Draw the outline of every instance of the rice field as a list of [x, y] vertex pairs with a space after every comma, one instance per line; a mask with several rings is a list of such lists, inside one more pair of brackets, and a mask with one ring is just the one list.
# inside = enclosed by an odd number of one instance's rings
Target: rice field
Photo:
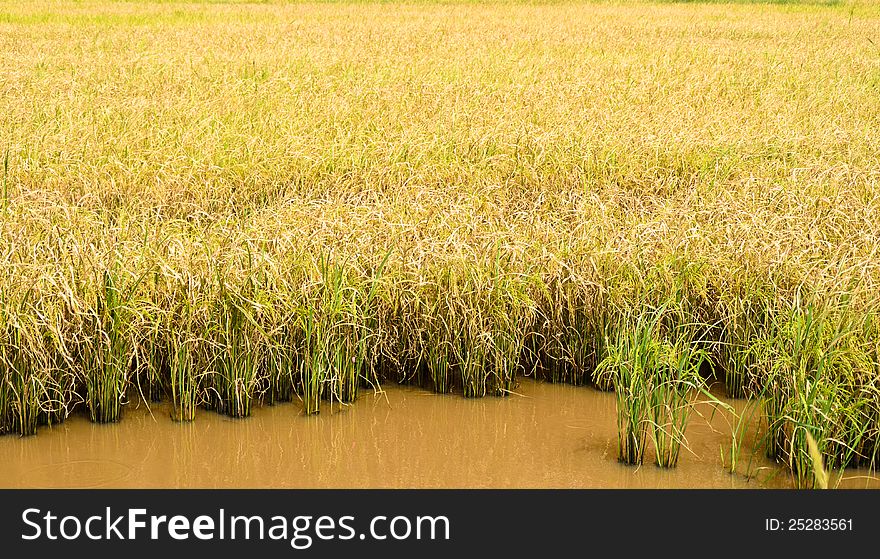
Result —
[[[727, 407], [708, 388], [714, 378], [762, 420], [761, 452], [787, 466], [796, 487], [820, 486], [825, 474], [856, 466], [874, 469], [880, 454], [880, 7], [870, 2], [820, 2], [380, 3], [0, 1], [0, 433], [25, 436], [80, 412], [95, 422], [118, 422], [132, 402], [168, 400], [173, 421], [192, 421], [200, 408], [246, 418], [255, 406], [293, 400], [311, 415], [329, 403], [352, 404], [361, 392], [400, 382], [471, 398], [508, 396], [523, 376], [616, 391], [619, 460], [640, 465], [651, 448], [659, 466], [675, 467], [696, 401]], [[730, 464], [739, 461], [745, 415], [731, 427]]]

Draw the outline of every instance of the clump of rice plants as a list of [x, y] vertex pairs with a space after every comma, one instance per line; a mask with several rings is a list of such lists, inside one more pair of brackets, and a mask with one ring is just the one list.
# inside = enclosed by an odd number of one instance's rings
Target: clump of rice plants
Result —
[[14, 432], [24, 436], [36, 434], [41, 412], [46, 404], [47, 386], [49, 379], [49, 371], [39, 365], [46, 365], [45, 358], [38, 344], [40, 338], [35, 338], [33, 315], [28, 314], [8, 313], [4, 311], [0, 323], [2, 327], [0, 342], [0, 432]]
[[723, 292], [717, 313], [719, 317], [717, 328], [720, 332], [713, 353], [714, 361], [723, 374], [723, 380], [728, 395], [733, 398], [746, 398], [760, 390], [758, 383], [760, 376], [759, 365], [755, 348], [761, 336], [771, 327], [770, 323], [774, 309], [776, 295], [774, 287], [767, 282], [753, 277], [748, 277], [745, 281], [734, 286], [723, 286]]
[[459, 319], [455, 314], [457, 307], [450, 298], [453, 279], [452, 270], [446, 269], [437, 274], [432, 281], [419, 283], [417, 292], [418, 314], [411, 319], [415, 330], [420, 334], [417, 343], [410, 342], [419, 357], [416, 363], [424, 363], [427, 372], [428, 384], [433, 391], [439, 393], [447, 393], [454, 389], [454, 376], [456, 335], [459, 331], [460, 323]]
[[97, 306], [85, 316], [89, 337], [80, 341], [80, 364], [86, 392], [85, 401], [92, 422], [105, 423], [119, 421], [125, 400], [132, 366], [134, 345], [132, 337], [130, 299], [132, 288], [122, 289], [118, 271], [103, 271], [97, 295]]
[[306, 414], [319, 413], [321, 398], [347, 403], [355, 401], [362, 383], [368, 381], [375, 367], [374, 357], [368, 354], [376, 342], [378, 318], [375, 306], [380, 280], [388, 254], [371, 274], [332, 261], [328, 256], [322, 254], [317, 263], [318, 280], [305, 290], [299, 318], [300, 329], [299, 390]]
[[147, 402], [155, 402], [169, 397], [172, 409], [170, 414], [173, 421], [186, 422], [194, 420], [197, 407], [208, 402], [210, 396], [217, 396], [209, 391], [206, 378], [210, 373], [219, 348], [211, 337], [215, 325], [208, 317], [212, 314], [207, 299], [197, 291], [195, 279], [190, 275], [163, 277], [156, 271], [151, 296], [139, 304], [139, 313], [135, 316], [141, 336], [137, 338], [137, 394]]
[[663, 467], [674, 467], [678, 461], [681, 447], [685, 439], [685, 431], [693, 407], [694, 397], [702, 388], [702, 379], [700, 375], [700, 368], [706, 357], [705, 350], [696, 348], [692, 342], [680, 337], [671, 342], [663, 342], [656, 349], [654, 372], [648, 394], [648, 406], [652, 437], [656, 454], [656, 463]]
[[[451, 276], [449, 290], [440, 294], [449, 312], [443, 322], [444, 330], [443, 337], [451, 351], [443, 358], [457, 374], [459, 385], [465, 397], [482, 397], [488, 394], [506, 395], [512, 390], [520, 365], [526, 337], [534, 319], [534, 304], [527, 290], [528, 278], [502, 270], [498, 260], [485, 272], [466, 268], [460, 274]], [[428, 347], [433, 341], [429, 336], [425, 342]]]
[[6, 380], [6, 376], [5, 367], [4, 368], [2, 377], [2, 382], [0, 382], [0, 436], [10, 432], [11, 428], [11, 413], [10, 409], [11, 397], [10, 388]]
[[298, 357], [296, 350], [299, 346], [296, 336], [299, 331], [296, 327], [293, 319], [287, 319], [276, 325], [273, 331], [269, 333], [268, 346], [261, 353], [263, 360], [261, 367], [264, 371], [265, 377], [265, 401], [270, 405], [282, 402], [289, 402], [295, 397], [294, 376], [297, 367]]
[[[406, 281], [396, 278], [393, 283], [387, 277], [377, 292], [377, 309], [375, 317], [375, 336], [371, 344], [372, 350], [371, 360], [374, 362], [376, 381], [414, 383], [441, 393], [452, 390], [448, 363], [442, 364], [432, 374], [428, 371], [430, 363], [447, 355], [448, 349], [443, 347], [444, 340], [438, 335], [446, 330], [439, 325], [428, 332], [436, 317], [441, 316], [439, 299], [428, 294], [429, 288], [423, 274]], [[425, 339], [432, 339], [432, 344], [426, 344]]]
[[491, 289], [489, 296], [491, 302], [488, 317], [489, 348], [488, 369], [490, 374], [489, 389], [492, 394], [502, 396], [508, 395], [515, 388], [517, 376], [520, 372], [520, 366], [528, 332], [535, 319], [535, 304], [530, 295], [530, 278], [505, 272], [498, 263], [490, 277]]
[[830, 472], [852, 465], [860, 458], [874, 427], [871, 421], [876, 408], [875, 390], [871, 381], [875, 366], [865, 342], [863, 321], [854, 320], [854, 311], [847, 302], [817, 301], [812, 297], [798, 293], [789, 308], [778, 313], [774, 318], [773, 326], [755, 348], [766, 371], [762, 380], [763, 388], [759, 395], [763, 408], [767, 427], [766, 446], [768, 455], [785, 463], [790, 470], [796, 487], [813, 487], [817, 479], [814, 471], [815, 461], [808, 446], [808, 437], [812, 437], [825, 462], [823, 467]]
[[172, 418], [177, 421], [194, 421], [196, 410], [201, 398], [200, 379], [202, 375], [198, 373], [197, 368], [199, 362], [196, 356], [198, 340], [183, 334], [172, 335], [168, 345], [169, 357], [169, 385], [173, 409]]
[[325, 327], [315, 308], [309, 306], [303, 311], [302, 324], [303, 333], [302, 340], [302, 357], [300, 361], [299, 380], [299, 391], [304, 407], [304, 411], [307, 415], [319, 413], [320, 409], [320, 402], [324, 389], [329, 367], [326, 357], [326, 340]]
[[614, 388], [617, 406], [618, 452], [618, 460], [626, 464], [637, 465], [643, 462], [649, 425], [646, 395], [649, 389], [647, 369], [652, 366], [654, 341], [652, 330], [655, 325], [644, 316], [639, 316], [633, 323], [619, 330], [614, 338], [609, 343], [606, 356], [594, 372], [597, 382], [611, 384]]
[[625, 311], [613, 337], [609, 338], [606, 356], [595, 370], [597, 381], [612, 384], [616, 392], [618, 435], [618, 459], [624, 463], [636, 465], [643, 462], [649, 433], [654, 446], [657, 466], [672, 467], [677, 464], [682, 446], [685, 442], [685, 432], [696, 394], [708, 394], [699, 371], [708, 354], [697, 346], [687, 324], [670, 324], [670, 318], [677, 314], [664, 307]]
[[863, 324], [861, 337], [864, 341], [864, 347], [868, 363], [866, 367], [856, 379], [857, 385], [856, 393], [865, 406], [861, 417], [849, 419], [851, 421], [859, 420], [867, 424], [867, 430], [860, 443], [854, 448], [853, 465], [859, 467], [866, 467], [874, 469], [880, 461], [880, 315], [875, 312], [866, 312]]
[[[607, 314], [607, 303], [601, 295], [601, 286], [584, 278], [569, 275], [565, 277], [555, 277], [541, 291], [541, 302], [535, 324], [535, 330], [531, 335], [531, 353], [534, 357], [534, 367], [540, 377], [551, 382], [563, 382], [579, 386], [595, 380], [592, 373], [604, 354], [603, 345], [609, 325], [609, 318]], [[598, 388], [608, 390], [610, 386], [599, 383]]]
[[[169, 361], [170, 353], [167, 339], [171, 334], [168, 330], [170, 320], [159, 318], [162, 314], [167, 313], [166, 309], [158, 305], [143, 305], [138, 316], [141, 323], [136, 325], [133, 329], [140, 334], [135, 345], [136, 379], [138, 390], [145, 400], [149, 402], [157, 402], [161, 401], [167, 389], [165, 382], [169, 375], [170, 365]], [[167, 300], [167, 305], [173, 309], [174, 302]]]
[[308, 368], [303, 374], [303, 396], [307, 414], [319, 412], [319, 400], [325, 396], [343, 402], [352, 402], [355, 398], [359, 384], [358, 377], [362, 363], [361, 340], [357, 339], [358, 288], [352, 284], [344, 267], [322, 258], [319, 263], [319, 271], [321, 275], [320, 296], [314, 303], [307, 301], [308, 313], [305, 319], [305, 338], [307, 355], [306, 364]]
[[496, 321], [503, 310], [496, 309], [495, 305], [503, 304], [498, 299], [499, 294], [490, 283], [490, 278], [475, 273], [463, 274], [458, 283], [453, 284], [454, 294], [449, 298], [455, 311], [456, 321], [450, 321], [452, 344], [452, 357], [455, 369], [458, 373], [460, 386], [465, 397], [482, 397], [488, 394], [491, 373], [490, 362], [494, 341], [494, 334], [498, 333]]
[[72, 336], [64, 330], [66, 322], [59, 299], [43, 293], [32, 285], [28, 285], [19, 290], [0, 291], [0, 433], [15, 433], [21, 436], [34, 435], [40, 425], [51, 425], [63, 421], [79, 400], [78, 387], [70, 366], [70, 356], [67, 348]]
[[186, 422], [195, 420], [196, 408], [206, 399], [205, 390], [205, 378], [210, 357], [207, 353], [210, 346], [199, 334], [201, 327], [198, 314], [188, 299], [184, 299], [183, 304], [178, 307], [177, 312], [167, 318], [162, 327], [164, 342], [161, 349], [165, 355], [164, 359], [167, 363], [167, 377], [162, 383], [170, 394], [172, 406], [172, 418], [176, 421]]
[[232, 289], [225, 282], [221, 281], [209, 332], [213, 356], [213, 361], [208, 381], [208, 400], [211, 408], [230, 417], [240, 418], [249, 416], [260, 381], [258, 368], [257, 337], [261, 335], [260, 328], [254, 318], [254, 302], [247, 297], [248, 293]]

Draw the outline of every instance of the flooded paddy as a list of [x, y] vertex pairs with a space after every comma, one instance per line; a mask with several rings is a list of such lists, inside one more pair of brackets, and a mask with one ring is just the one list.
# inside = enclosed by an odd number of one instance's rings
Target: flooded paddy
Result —
[[[171, 422], [166, 404], [130, 406], [119, 424], [99, 425], [77, 415], [32, 437], [0, 436], [0, 485], [9, 488], [440, 488], [774, 488], [791, 486], [784, 470], [767, 460], [744, 449], [738, 474], [730, 474], [721, 463], [729, 454], [730, 432], [727, 416], [700, 405], [687, 430], [689, 447], [676, 468], [663, 469], [649, 463], [637, 468], [616, 462], [615, 402], [613, 394], [582, 388], [523, 380], [514, 396], [507, 398], [464, 399], [457, 395], [437, 395], [419, 388], [391, 385], [381, 393], [365, 392], [354, 405], [328, 407], [319, 416], [303, 417], [298, 403], [258, 407], [249, 419], [234, 419], [200, 410], [194, 423]], [[864, 480], [854, 472], [844, 487], [880, 486], [876, 479]]]

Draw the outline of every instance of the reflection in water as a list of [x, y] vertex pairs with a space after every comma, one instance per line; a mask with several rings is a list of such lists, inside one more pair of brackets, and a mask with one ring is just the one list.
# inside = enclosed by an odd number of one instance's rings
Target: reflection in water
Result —
[[[7, 436], [0, 438], [0, 487], [343, 487], [407, 488], [412, 487], [515, 487], [604, 488], [705, 487], [709, 488], [788, 487], [789, 481], [779, 468], [759, 456], [749, 461], [750, 450], [744, 451], [738, 474], [731, 475], [722, 467], [722, 451], [726, 459], [730, 441], [729, 416], [700, 407], [705, 419], [694, 413], [687, 434], [691, 452], [683, 451], [679, 467], [665, 471], [648, 462], [638, 469], [617, 463], [614, 396], [591, 389], [523, 381], [515, 397], [468, 399], [455, 395], [436, 395], [416, 388], [389, 386], [383, 394], [365, 392], [355, 405], [327, 407], [319, 416], [303, 417], [294, 403], [255, 409], [252, 418], [236, 420], [208, 412], [200, 412], [194, 424], [173, 423], [166, 405], [128, 409], [121, 424], [96, 426], [80, 416], [26, 439]], [[846, 484], [857, 487], [878, 486], [877, 480], [857, 479]]]

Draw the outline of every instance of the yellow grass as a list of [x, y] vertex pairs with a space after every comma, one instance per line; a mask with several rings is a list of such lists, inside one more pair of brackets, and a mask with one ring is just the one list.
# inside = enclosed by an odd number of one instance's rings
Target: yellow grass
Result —
[[126, 261], [139, 258], [144, 240], [174, 269], [192, 271], [208, 245], [219, 258], [251, 239], [267, 260], [290, 250], [330, 247], [343, 254], [382, 254], [393, 244], [404, 267], [445, 258], [472, 258], [499, 242], [519, 257], [550, 264], [573, 253], [610, 252], [625, 258], [680, 250], [719, 261], [720, 273], [747, 266], [786, 272], [838, 285], [853, 277], [874, 291], [878, 277], [877, 131], [880, 114], [880, 48], [880, 14], [876, 8], [847, 9], [696, 5], [224, 5], [101, 1], [77, 3], [3, 2], [0, 71], [0, 148], [9, 152], [8, 207], [2, 224], [5, 286], [44, 278], [72, 255], [100, 266], [114, 250]]

